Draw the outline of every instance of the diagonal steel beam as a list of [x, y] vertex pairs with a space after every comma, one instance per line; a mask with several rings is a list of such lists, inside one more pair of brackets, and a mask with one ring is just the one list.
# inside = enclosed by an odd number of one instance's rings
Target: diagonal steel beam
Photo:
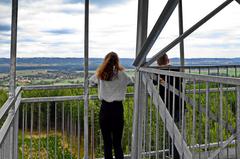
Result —
[[230, 4], [233, 0], [227, 0], [218, 7], [202, 19], [186, 31], [183, 34], [177, 38], [164, 48], [151, 58], [145, 65], [145, 66], [149, 66], [150, 65], [160, 57], [166, 53], [167, 52], [174, 47], [184, 39], [196, 30], [205, 23], [213, 17], [223, 9]]
[[223, 148], [224, 149], [235, 139], [236, 135], [237, 134], [233, 134], [232, 136], [228, 138], [229, 139], [225, 141], [227, 142], [224, 142], [223, 146], [222, 144], [220, 148], [214, 151], [208, 159], [213, 159], [222, 152]]
[[157, 21], [154, 26], [151, 32], [145, 42], [142, 48], [138, 54], [138, 55], [135, 60], [133, 64], [135, 67], [139, 66], [143, 64], [146, 57], [152, 47], [160, 34], [165, 26], [167, 22], [172, 14], [178, 3], [178, 0], [168, 0], [168, 1], [163, 10]]

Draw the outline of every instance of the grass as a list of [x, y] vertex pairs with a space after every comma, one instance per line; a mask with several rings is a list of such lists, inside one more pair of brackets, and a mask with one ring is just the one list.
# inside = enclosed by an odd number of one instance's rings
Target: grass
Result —
[[8, 98], [8, 94], [6, 90], [2, 89], [0, 89], [0, 107], [5, 103]]
[[[25, 134], [24, 139], [24, 144], [23, 144], [22, 139], [22, 134], [20, 133], [18, 137], [19, 141], [18, 146], [19, 144], [19, 157], [20, 159], [25, 158], [36, 158], [48, 158], [54, 158], [56, 153], [58, 159], [63, 157], [63, 151], [64, 153], [64, 158], [66, 159], [70, 159], [71, 157], [74, 159], [78, 157], [77, 144], [77, 138], [73, 139], [74, 143], [73, 141], [72, 154], [71, 151], [68, 136], [64, 135], [64, 143], [63, 140], [62, 135], [61, 133], [57, 133], [56, 138], [54, 132], [51, 132], [47, 139], [47, 134], [41, 134], [40, 138], [36, 132], [32, 134], [32, 139], [29, 133]], [[83, 156], [83, 145], [80, 150], [81, 159]], [[47, 146], [47, 141], [48, 139], [48, 145], [48, 149]], [[24, 154], [23, 151], [23, 146], [24, 145]], [[56, 148], [55, 145], [55, 139], [56, 141]], [[83, 143], [82, 140], [81, 143]], [[32, 147], [31, 145], [32, 142]]]

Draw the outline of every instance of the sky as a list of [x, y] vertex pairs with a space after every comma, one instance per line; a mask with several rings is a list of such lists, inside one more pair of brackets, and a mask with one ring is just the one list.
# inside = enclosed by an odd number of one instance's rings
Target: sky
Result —
[[[84, 29], [84, 0], [19, 0], [18, 38], [18, 48], [17, 57], [83, 57]], [[113, 51], [117, 52], [121, 58], [135, 58], [137, 11], [137, 0], [90, 0], [90, 12], [89, 57], [104, 57], [108, 52]], [[217, 15], [205, 24], [198, 30], [185, 39], [185, 58], [227, 58], [240, 57], [240, 5], [234, 1]], [[223, 0], [183, 0], [183, 16], [184, 30], [188, 29], [211, 11], [225, 1]], [[0, 57], [10, 57], [10, 33], [11, 11], [11, 4], [10, 0], [0, 0]], [[178, 37], [178, 12], [177, 7], [173, 14], [151, 50], [148, 56], [150, 58], [173, 40]], [[150, 32], [167, 1], [168, 0], [149, 0], [149, 17], [148, 34]], [[179, 45], [168, 52], [169, 57], [179, 57]]]

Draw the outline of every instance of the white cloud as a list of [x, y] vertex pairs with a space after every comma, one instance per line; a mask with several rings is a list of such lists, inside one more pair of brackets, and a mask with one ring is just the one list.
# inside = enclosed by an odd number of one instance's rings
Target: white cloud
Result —
[[[240, 5], [233, 1], [230, 5], [225, 8], [217, 15], [211, 19], [191, 35], [185, 39], [185, 57], [189, 58], [196, 57], [240, 57], [240, 33], [240, 23], [239, 19], [240, 11]], [[183, 1], [184, 29], [185, 31], [205, 16], [222, 3], [225, 1], [223, 0], [202, 0], [200, 1], [186, 0]], [[178, 10], [176, 9], [173, 14], [156, 43], [148, 57], [150, 57], [172, 41], [178, 36]], [[150, 4], [150, 8], [152, 7], [152, 11], [150, 10], [150, 19], [150, 26], [152, 27], [155, 22], [160, 14], [161, 10], [158, 10], [156, 6], [164, 6], [167, 1], [152, 0]], [[179, 57], [179, 48], [177, 45], [173, 50], [169, 51], [169, 57]]]
[[[21, 0], [19, 8], [18, 56], [19, 57], [83, 57], [84, 17], [84, 5], [81, 3], [63, 3], [63, 0], [41, 0], [37, 1], [31, 0]], [[128, 0], [126, 2], [108, 6], [104, 8], [91, 4], [90, 11], [90, 57], [102, 57], [110, 51], [115, 51], [119, 53], [120, 57], [135, 57], [137, 10], [137, 0]], [[240, 11], [239, 4], [233, 2], [219, 14], [204, 25], [198, 30], [185, 40], [185, 45], [186, 57], [239, 57], [240, 47], [240, 23], [239, 19]], [[225, 0], [202, 0], [200, 1], [187, 0], [183, 1], [184, 9], [184, 31], [190, 27], [223, 2]], [[178, 36], [178, 11], [176, 9], [150, 53], [149, 58], [168, 44]], [[151, 30], [167, 0], [151, 0], [149, 8], [149, 31]], [[10, 24], [11, 16], [10, 4], [6, 5], [0, 3], [0, 24]], [[9, 57], [9, 44], [0, 43], [0, 57]], [[177, 45], [173, 50], [169, 51], [169, 57], [179, 57], [179, 49]], [[9, 39], [9, 35], [0, 30], [0, 41]], [[58, 34], [60, 32], [63, 34]]]

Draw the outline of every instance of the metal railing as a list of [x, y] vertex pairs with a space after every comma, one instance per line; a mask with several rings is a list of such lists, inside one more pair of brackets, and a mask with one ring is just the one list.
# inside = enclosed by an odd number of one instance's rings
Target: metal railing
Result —
[[1, 127], [0, 132], [0, 157], [1, 159], [12, 158], [17, 158], [18, 154], [18, 118], [19, 108], [21, 101], [21, 88], [17, 88], [15, 92], [15, 98], [10, 97], [0, 109], [0, 123]]
[[198, 66], [176, 66], [162, 67], [156, 66], [152, 67], [152, 68], [168, 70], [180, 70], [182, 67], [184, 70], [184, 72], [194, 74], [211, 75], [215, 76], [240, 77], [240, 72], [239, 74], [240, 69], [240, 65], [200, 65]]
[[[66, 85], [64, 86], [35, 86], [19, 87], [16, 94], [20, 97], [17, 102], [17, 109], [15, 114], [11, 114], [5, 119], [5, 115], [15, 103], [15, 99], [10, 99], [5, 103], [1, 109], [1, 122], [4, 122], [1, 128], [1, 137], [0, 158], [17, 158], [11, 156], [16, 149], [18, 158], [82, 158], [84, 154], [84, 135], [84, 106], [83, 85]], [[90, 90], [88, 115], [89, 121], [89, 131], [87, 132], [89, 136], [89, 158], [103, 158], [103, 142], [98, 122], [98, 114], [101, 104], [97, 96], [97, 88], [93, 86]], [[125, 123], [122, 142], [124, 152], [126, 156], [130, 156], [131, 148], [132, 121], [133, 101], [132, 86], [129, 86], [125, 101], [124, 102], [124, 121]], [[15, 120], [19, 121], [15, 128], [17, 132], [14, 137], [17, 140], [15, 145], [10, 142], [10, 128], [16, 123], [12, 124]], [[76, 96], [64, 96], [58, 91], [66, 92], [66, 94], [76, 93]]]
[[[177, 72], [166, 70], [161, 70], [154, 68], [140, 68], [140, 73], [144, 86], [144, 92], [139, 92], [146, 95], [145, 97], [146, 103], [140, 111], [142, 118], [138, 120], [141, 128], [140, 144], [133, 146], [141, 147], [141, 152], [140, 156], [143, 158], [169, 158], [178, 153], [183, 158], [236, 158], [239, 154], [240, 114], [240, 79], [232, 77], [217, 76], [201, 74]], [[66, 85], [64, 86], [29, 86], [16, 88], [16, 98], [9, 98], [0, 110], [0, 121], [1, 127], [0, 132], [0, 158], [34, 158], [82, 158], [84, 149], [83, 141], [84, 127], [84, 106], [83, 85]], [[100, 106], [100, 102], [97, 97], [97, 87], [90, 88], [88, 118], [89, 132], [88, 130], [89, 140], [89, 158], [103, 158], [103, 143], [98, 122], [98, 114]], [[130, 88], [126, 96], [126, 99], [124, 104], [125, 124], [122, 143], [126, 158], [131, 157], [131, 139], [133, 128], [133, 106], [133, 88]], [[73, 91], [76, 96], [64, 96], [72, 93]]]
[[[142, 156], [148, 154], [149, 158], [155, 157], [156, 158], [173, 158], [174, 155], [180, 155], [180, 157], [185, 159], [194, 158], [207, 158], [211, 159], [216, 158], [238, 158], [240, 151], [239, 146], [240, 140], [240, 114], [240, 78], [226, 77], [200, 74], [191, 74], [187, 73], [162, 70], [154, 68], [141, 68], [139, 69], [143, 82], [143, 86], [146, 93], [140, 92], [146, 95], [146, 103], [140, 111], [140, 118], [137, 120], [140, 124], [141, 136], [137, 138], [142, 146], [136, 145], [142, 148], [140, 152]], [[207, 68], [209, 71], [211, 67]]]

